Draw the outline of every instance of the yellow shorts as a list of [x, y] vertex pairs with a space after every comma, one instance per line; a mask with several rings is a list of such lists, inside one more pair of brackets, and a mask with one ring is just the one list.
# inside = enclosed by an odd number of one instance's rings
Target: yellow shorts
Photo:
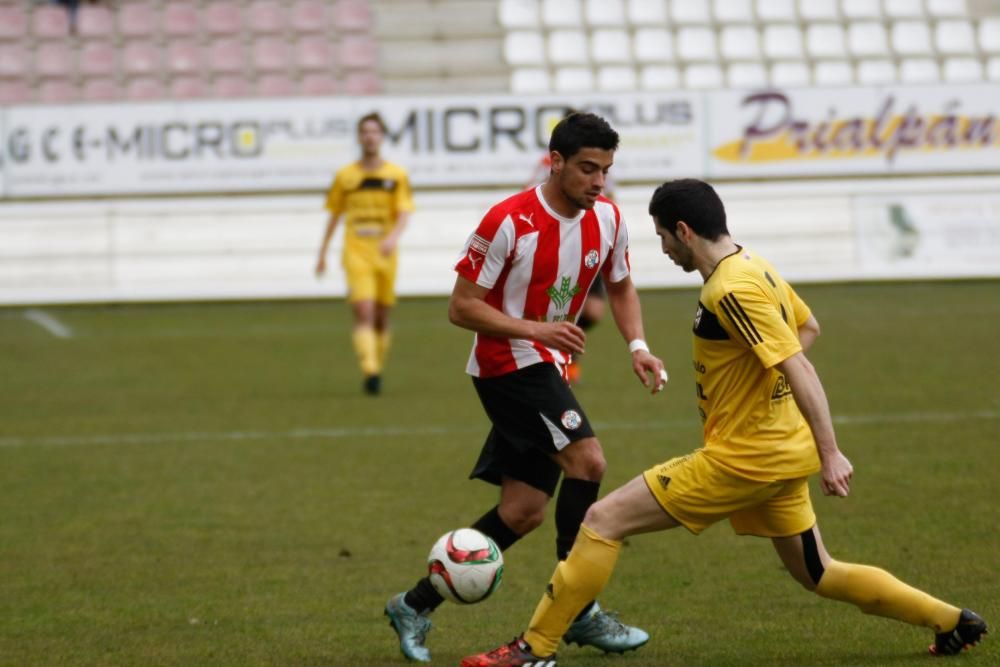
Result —
[[675, 458], [646, 470], [643, 474], [648, 487], [660, 505], [674, 518], [693, 533], [698, 534], [716, 522], [728, 517], [735, 533], [767, 537], [785, 537], [800, 534], [813, 526], [816, 521], [810, 499], [807, 477], [767, 482], [751, 480], [733, 474], [705, 455], [702, 449], [686, 456]]
[[394, 287], [397, 268], [397, 257], [395, 253], [388, 257], [381, 254], [376, 245], [345, 249], [342, 259], [348, 290], [348, 301], [352, 303], [369, 300], [373, 300], [382, 305], [391, 306], [396, 302]]

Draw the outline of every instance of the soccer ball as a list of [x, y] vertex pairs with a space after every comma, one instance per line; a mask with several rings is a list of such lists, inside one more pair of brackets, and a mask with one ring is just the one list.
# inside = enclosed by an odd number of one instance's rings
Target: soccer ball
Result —
[[475, 529], [461, 528], [442, 535], [433, 546], [428, 557], [429, 578], [436, 591], [445, 598], [457, 603], [470, 604], [482, 601], [494, 592], [500, 585], [503, 573], [503, 558], [499, 549], [492, 539]]

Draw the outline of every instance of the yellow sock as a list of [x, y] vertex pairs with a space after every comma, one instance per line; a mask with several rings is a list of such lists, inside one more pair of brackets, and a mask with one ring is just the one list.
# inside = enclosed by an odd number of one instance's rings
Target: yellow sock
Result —
[[584, 525], [580, 529], [568, 558], [558, 564], [547, 588], [535, 611], [524, 637], [535, 655], [545, 657], [555, 652], [563, 636], [576, 617], [585, 606], [596, 598], [607, 582], [614, 568], [622, 542], [604, 539]]
[[387, 357], [391, 344], [391, 333], [388, 329], [377, 333], [377, 358], [379, 370], [385, 367]]
[[367, 327], [355, 329], [353, 333], [353, 343], [360, 367], [363, 374], [368, 375], [373, 375], [378, 374], [379, 370], [376, 337], [374, 329]]
[[854, 604], [865, 613], [891, 618], [915, 625], [928, 627], [939, 633], [954, 627], [962, 611], [904, 583], [884, 570], [871, 566], [831, 561], [827, 567], [816, 589], [816, 593], [824, 597]]

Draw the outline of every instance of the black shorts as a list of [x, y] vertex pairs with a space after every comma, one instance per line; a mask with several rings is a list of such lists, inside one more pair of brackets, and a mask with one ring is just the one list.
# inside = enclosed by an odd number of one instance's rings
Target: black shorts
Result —
[[550, 457], [571, 443], [594, 435], [590, 423], [567, 383], [551, 363], [538, 363], [501, 376], [490, 378], [472, 378], [483, 406], [493, 425], [470, 476], [499, 485], [503, 476], [518, 480], [553, 496], [562, 470]]

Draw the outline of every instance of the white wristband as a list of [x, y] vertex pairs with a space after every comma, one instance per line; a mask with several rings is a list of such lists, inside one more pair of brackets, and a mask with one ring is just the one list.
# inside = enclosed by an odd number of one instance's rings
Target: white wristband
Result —
[[630, 341], [628, 345], [629, 352], [633, 353], [640, 350], [647, 352], [649, 352], [649, 348], [646, 342], [642, 339], [635, 339]]

